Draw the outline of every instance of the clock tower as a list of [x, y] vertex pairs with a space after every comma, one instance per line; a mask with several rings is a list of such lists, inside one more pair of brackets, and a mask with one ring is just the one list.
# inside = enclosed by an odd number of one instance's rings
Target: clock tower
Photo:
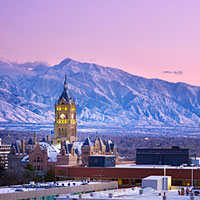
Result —
[[66, 80], [66, 75], [65, 73], [64, 89], [60, 97], [56, 103], [55, 106], [55, 114], [54, 133], [54, 138], [53, 143], [56, 144], [60, 144], [62, 140], [71, 142], [72, 143], [78, 139], [77, 136], [77, 132], [76, 113], [76, 106], [73, 100], [70, 96], [69, 94], [68, 87]]

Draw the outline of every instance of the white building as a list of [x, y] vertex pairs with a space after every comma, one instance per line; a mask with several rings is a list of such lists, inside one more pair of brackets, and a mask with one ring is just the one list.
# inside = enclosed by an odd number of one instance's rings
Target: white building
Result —
[[147, 177], [142, 179], [142, 188], [150, 187], [154, 189], [159, 191], [160, 190], [170, 190], [171, 184], [171, 176], [149, 176]]

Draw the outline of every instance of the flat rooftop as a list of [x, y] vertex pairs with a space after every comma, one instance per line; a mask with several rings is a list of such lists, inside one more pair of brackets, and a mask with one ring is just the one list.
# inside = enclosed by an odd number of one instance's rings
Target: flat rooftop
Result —
[[119, 168], [151, 168], [162, 169], [166, 168], [164, 169], [200, 169], [200, 166], [193, 166], [195, 167], [189, 166], [185, 166], [183, 165], [179, 166], [163, 165], [147, 165], [131, 164], [118, 164], [114, 167]]
[[33, 184], [19, 185], [0, 187], [0, 194], [10, 193], [17, 192], [22, 192], [29, 191], [40, 190], [52, 188], [61, 187], [77, 186], [82, 185], [86, 185], [97, 184], [101, 182], [91, 182], [73, 181], [58, 181], [56, 182], [38, 183]]

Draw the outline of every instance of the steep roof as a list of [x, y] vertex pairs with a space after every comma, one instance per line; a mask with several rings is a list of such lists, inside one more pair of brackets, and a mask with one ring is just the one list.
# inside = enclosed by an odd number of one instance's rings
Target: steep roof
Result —
[[[58, 149], [53, 145], [46, 142], [39, 142], [39, 145], [41, 149], [42, 150], [46, 149], [47, 151], [48, 158], [48, 162], [57, 162], [57, 156], [59, 153], [59, 149]], [[21, 161], [24, 162], [29, 162], [29, 155], [27, 155], [23, 157]]]
[[31, 136], [28, 141], [28, 145], [33, 145], [34, 143], [33, 139], [32, 138]]
[[72, 98], [71, 98], [68, 90], [68, 86], [66, 80], [66, 74], [65, 74], [64, 89], [58, 101], [60, 102], [62, 99], [68, 104], [71, 104], [72, 100]]
[[80, 142], [76, 141], [78, 142], [74, 142], [75, 152], [78, 156], [80, 156], [82, 152], [81, 153], [81, 148], [83, 144], [84, 143]]
[[16, 152], [17, 153], [22, 153], [22, 145], [21, 141], [17, 139], [15, 144]]
[[84, 142], [83, 145], [84, 146], [92, 146], [93, 145], [92, 142], [91, 142], [89, 137], [87, 137]]
[[115, 145], [111, 140], [107, 140], [106, 147], [106, 152], [110, 152], [112, 149], [113, 151], [113, 149]]
[[101, 137], [99, 136], [98, 135], [98, 139], [101, 146], [104, 146], [104, 144]]
[[53, 145], [46, 142], [39, 142], [40, 148], [43, 149], [47, 149], [48, 158], [48, 162], [57, 162], [57, 156], [59, 153], [59, 149], [58, 149]]
[[71, 154], [71, 151], [73, 144], [65, 142], [64, 143], [64, 147], [66, 151], [66, 154]]

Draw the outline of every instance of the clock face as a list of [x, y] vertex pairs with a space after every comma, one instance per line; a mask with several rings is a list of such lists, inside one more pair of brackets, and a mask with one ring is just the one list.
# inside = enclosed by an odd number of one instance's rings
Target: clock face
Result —
[[65, 114], [61, 114], [60, 117], [61, 119], [65, 119], [66, 118]]
[[74, 114], [72, 112], [71, 117], [73, 120], [74, 118]]

